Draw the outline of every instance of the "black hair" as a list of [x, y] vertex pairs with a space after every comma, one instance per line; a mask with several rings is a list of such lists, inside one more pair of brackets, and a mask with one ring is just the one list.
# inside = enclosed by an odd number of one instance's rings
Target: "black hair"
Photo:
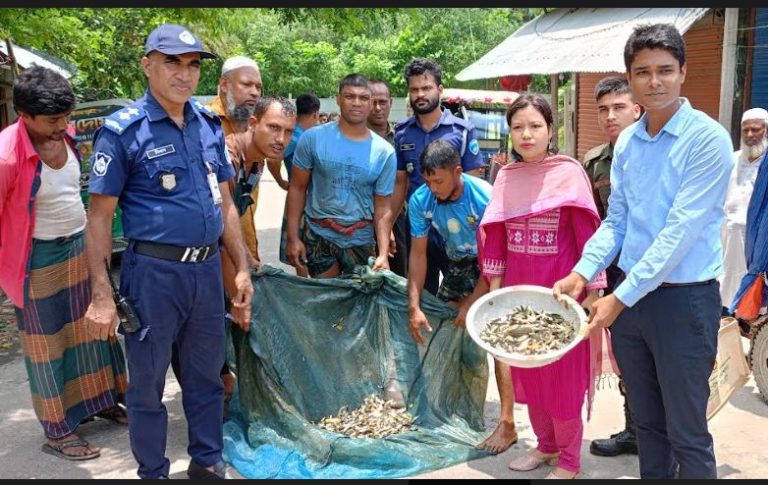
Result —
[[617, 76], [610, 76], [602, 79], [597, 83], [594, 90], [595, 100], [597, 101], [604, 96], [608, 94], [613, 94], [618, 95], [629, 94], [632, 98], [632, 93], [628, 82], [625, 77]]
[[460, 155], [450, 143], [442, 139], [438, 139], [430, 142], [420, 156], [420, 169], [421, 173], [431, 175], [435, 173], [437, 169], [446, 169], [451, 170], [460, 164]]
[[230, 120], [235, 124], [243, 124], [248, 122], [252, 114], [253, 110], [246, 105], [240, 105], [235, 107], [233, 111], [229, 115]]
[[359, 87], [363, 87], [370, 90], [370, 86], [368, 84], [368, 79], [361, 74], [357, 73], [347, 74], [340, 82], [338, 92], [340, 94], [344, 87], [350, 86]]
[[[518, 96], [508, 109], [505, 116], [508, 126], [511, 131], [511, 120], [516, 112], [525, 108], [531, 106], [541, 114], [550, 130], [553, 130], [553, 115], [551, 107], [547, 99], [538, 93], [526, 92]], [[548, 149], [548, 154], [555, 154], [558, 152], [557, 148], [552, 147], [550, 142]], [[519, 160], [522, 159], [513, 148], [512, 153], [515, 158]]]
[[44, 115], [60, 115], [69, 113], [75, 108], [76, 100], [69, 82], [60, 74], [50, 69], [34, 65], [20, 73], [13, 83], [13, 108], [18, 113], [22, 112], [31, 116]]
[[682, 36], [673, 24], [650, 24], [637, 26], [626, 42], [624, 50], [624, 61], [627, 72], [630, 72], [632, 63], [639, 52], [644, 49], [662, 49], [667, 51], [678, 60], [680, 69], [684, 66], [686, 61], [685, 44]]
[[282, 108], [282, 113], [287, 116], [292, 117], [296, 117], [296, 109], [291, 101], [281, 96], [267, 95], [259, 97], [253, 110], [253, 116], [260, 120], [265, 113], [266, 113], [273, 103], [279, 103]]
[[390, 99], [392, 97], [391, 93], [391, 89], [388, 83], [382, 79], [376, 78], [372, 78], [370, 79], [369, 80], [369, 85], [381, 84], [385, 86], [389, 95]]
[[405, 66], [404, 76], [407, 85], [411, 77], [419, 75], [428, 74], [432, 75], [434, 77], [437, 87], [442, 84], [441, 78], [442, 72], [442, 67], [436, 62], [430, 59], [420, 58], [414, 59]]
[[312, 115], [320, 110], [321, 103], [319, 98], [315, 95], [311, 93], [304, 93], [297, 96], [296, 101], [296, 112], [298, 116], [307, 115]]

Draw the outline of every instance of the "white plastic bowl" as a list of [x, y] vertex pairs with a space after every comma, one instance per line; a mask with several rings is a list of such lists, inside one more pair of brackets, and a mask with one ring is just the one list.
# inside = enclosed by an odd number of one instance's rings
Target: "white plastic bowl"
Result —
[[[478, 299], [469, 309], [466, 321], [466, 327], [472, 339], [482, 348], [499, 360], [513, 366], [527, 368], [539, 367], [555, 362], [580, 343], [587, 334], [587, 316], [580, 304], [568, 296], [563, 296], [568, 304], [568, 309], [553, 296], [552, 289], [544, 287], [531, 285], [517, 285], [499, 289], [491, 292]], [[517, 353], [509, 353], [491, 346], [480, 338], [480, 334], [489, 321], [499, 317], [503, 318], [519, 305], [529, 305], [535, 310], [561, 314], [566, 320], [576, 321], [577, 329], [573, 341], [561, 349], [542, 354], [532, 355]]]

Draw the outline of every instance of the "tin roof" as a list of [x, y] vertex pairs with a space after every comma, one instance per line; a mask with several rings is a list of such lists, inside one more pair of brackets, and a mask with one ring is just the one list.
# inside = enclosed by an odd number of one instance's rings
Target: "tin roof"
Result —
[[[64, 61], [49, 54], [41, 52], [31, 48], [21, 46], [13, 42], [12, 45], [17, 64], [23, 69], [30, 68], [33, 64], [51, 69], [57, 72], [68, 79], [74, 74], [75, 70]], [[5, 41], [0, 41], [0, 54], [7, 55], [7, 46]]]
[[673, 23], [683, 34], [710, 9], [703, 8], [561, 8], [541, 15], [527, 23], [482, 57], [456, 75], [456, 79], [462, 81], [525, 74], [554, 74], [564, 72], [624, 72], [623, 50], [625, 43], [635, 26], [643, 24], [662, 23]]

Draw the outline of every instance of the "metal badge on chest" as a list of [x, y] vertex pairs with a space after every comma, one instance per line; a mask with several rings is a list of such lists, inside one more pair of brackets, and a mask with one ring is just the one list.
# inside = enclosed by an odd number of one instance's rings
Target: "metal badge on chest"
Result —
[[163, 173], [160, 178], [162, 188], [167, 191], [171, 191], [177, 186], [176, 177], [174, 173]]

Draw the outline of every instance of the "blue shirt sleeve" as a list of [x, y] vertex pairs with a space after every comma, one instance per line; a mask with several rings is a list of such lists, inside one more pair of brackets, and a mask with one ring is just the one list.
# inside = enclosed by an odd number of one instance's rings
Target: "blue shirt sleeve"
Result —
[[624, 181], [623, 152], [630, 135], [628, 132], [621, 135], [615, 146], [613, 162], [611, 166], [610, 177], [611, 192], [608, 201], [608, 210], [606, 218], [600, 225], [598, 229], [585, 246], [581, 258], [573, 270], [591, 282], [598, 273], [608, 267], [618, 254], [622, 246], [626, 232], [627, 216], [628, 208], [625, 193]]
[[220, 162], [217, 171], [217, 179], [219, 183], [224, 182], [235, 176], [235, 169], [226, 146], [225, 137], [224, 139], [223, 131], [220, 126], [214, 130], [214, 134], [219, 138], [217, 153]]
[[484, 166], [484, 160], [480, 150], [479, 143], [476, 137], [476, 133], [474, 127], [470, 127], [467, 131], [467, 139], [466, 148], [461, 162], [463, 171], [467, 172]]
[[669, 212], [665, 226], [639, 261], [635, 264], [625, 280], [614, 291], [615, 296], [626, 305], [631, 306], [660, 285], [668, 274], [679, 264], [701, 232], [705, 220], [711, 217], [710, 213], [713, 209], [722, 211], [727, 185], [733, 163], [731, 142], [724, 130], [720, 133], [705, 133], [700, 138], [700, 142], [692, 152], [678, 193]]
[[428, 235], [430, 226], [430, 221], [425, 218], [425, 202], [424, 197], [425, 193], [423, 189], [428, 189], [425, 185], [416, 190], [409, 200], [408, 203], [408, 215], [411, 231], [411, 237], [418, 238], [426, 237]]
[[375, 195], [380, 196], [392, 196], [394, 189], [396, 174], [396, 157], [394, 149], [387, 143], [385, 153], [386, 159], [383, 168], [376, 181], [375, 188]]
[[315, 136], [318, 130], [311, 130], [313, 131], [308, 131], [300, 137], [297, 143], [292, 162], [295, 167], [310, 171], [314, 168], [314, 154]]
[[108, 129], [101, 128], [94, 134], [93, 150], [91, 158], [89, 193], [119, 197], [127, 180], [132, 164], [121, 141], [120, 136]]

